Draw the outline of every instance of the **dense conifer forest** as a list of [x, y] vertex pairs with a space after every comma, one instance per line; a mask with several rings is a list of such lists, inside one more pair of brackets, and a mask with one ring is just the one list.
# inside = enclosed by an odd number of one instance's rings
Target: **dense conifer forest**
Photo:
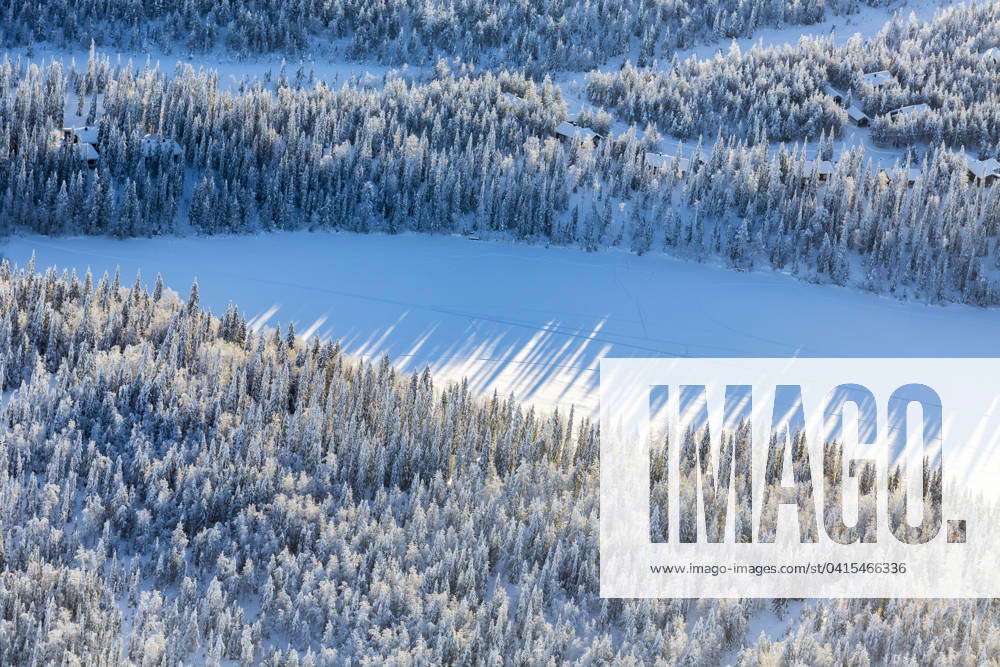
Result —
[[[1000, 156], [1000, 50], [990, 50], [1000, 43], [1000, 4], [990, 2], [956, 6], [943, 11], [931, 21], [922, 22], [898, 13], [875, 38], [863, 40], [856, 36], [840, 47], [830, 37], [804, 38], [795, 46], [755, 48], [743, 54], [737, 46], [713, 59], [676, 61], [668, 67], [638, 69], [628, 62], [618, 72], [592, 72], [587, 79], [589, 99], [621, 113], [624, 119], [639, 124], [653, 123], [676, 137], [691, 137], [718, 131], [765, 135], [772, 139], [816, 139], [823, 133], [840, 134], [848, 121], [845, 111], [833, 101], [830, 88], [843, 93], [845, 105], [855, 104], [871, 118], [874, 139], [879, 143], [901, 147], [941, 143], [994, 157]], [[889, 82], [875, 86], [865, 81], [864, 73], [889, 72]], [[891, 115], [896, 109], [927, 103], [929, 112]]]
[[[419, 233], [642, 254], [660, 253], [744, 272], [762, 270], [928, 304], [1000, 305], [1000, 166], [977, 177], [971, 166], [1000, 158], [1000, 1], [946, 6], [928, 21], [886, 9], [883, 30], [842, 40], [822, 29], [793, 43], [740, 49], [732, 40], [869, 12], [887, 0], [559, 0], [549, 2], [372, 0], [0, 0], [0, 240], [19, 234], [115, 237], [204, 236], [297, 230], [367, 234]], [[600, 599], [598, 531], [599, 429], [574, 411], [546, 413], [499, 395], [476, 396], [468, 382], [444, 385], [425, 371], [402, 374], [389, 359], [353, 359], [334, 341], [249, 321], [235, 304], [215, 315], [202, 306], [197, 281], [183, 297], [152, 276], [92, 276], [0, 260], [0, 665], [263, 664], [277, 666], [411, 664], [757, 665], [994, 664], [1000, 655], [1000, 605], [996, 600], [790, 599]], [[651, 540], [667, 536], [665, 442], [651, 455]], [[203, 58], [208, 66], [161, 70], [150, 61], [109, 58], [112, 50]], [[246, 62], [273, 56], [276, 71], [227, 83], [212, 62]], [[384, 65], [385, 75], [340, 79], [321, 69], [351, 61]], [[681, 443], [686, 452], [709, 446], [709, 434], [688, 432]], [[681, 58], [678, 52], [708, 45], [715, 55]], [[865, 141], [844, 140], [863, 117]]]
[[[968, 180], [964, 156], [941, 144], [930, 146], [920, 161], [879, 172], [861, 147], [840, 154], [834, 172], [821, 178], [801, 143], [773, 151], [762, 141], [717, 134], [714, 143], [679, 146], [674, 160], [650, 153], [648, 140], [630, 131], [597, 143], [560, 139], [553, 131], [567, 113], [558, 87], [511, 73], [472, 75], [442, 68], [420, 81], [389, 77], [381, 88], [348, 83], [334, 90], [301, 71], [230, 92], [220, 89], [215, 74], [182, 66], [171, 77], [155, 70], [113, 65], [95, 55], [84, 69], [66, 71], [57, 62], [42, 68], [6, 59], [0, 65], [0, 217], [6, 234], [26, 229], [47, 234], [106, 234], [122, 238], [163, 234], [211, 234], [286, 229], [340, 229], [362, 232], [466, 233], [597, 249], [620, 246], [637, 253], [664, 251], [687, 258], [722, 262], [741, 270], [766, 267], [789, 271], [807, 280], [855, 286], [904, 298], [992, 305], [998, 301], [1000, 189]], [[101, 157], [93, 169], [58, 135], [66, 114], [76, 110], [95, 126]], [[829, 134], [818, 143], [819, 155], [832, 153]], [[150, 150], [147, 136], [160, 137]]]
[[[98, 46], [139, 50], [157, 47], [169, 53], [180, 49], [196, 52], [220, 50], [240, 56], [270, 52], [323, 54], [336, 47], [350, 57], [372, 58], [392, 64], [432, 64], [441, 57], [523, 70], [539, 75], [554, 69], [585, 69], [638, 49], [644, 60], [670, 57], [674, 51], [701, 41], [750, 36], [760, 27], [815, 23], [833, 15], [853, 14], [864, 4], [859, 0], [718, 0], [600, 1], [560, 0], [546, 4], [475, 0], [458, 4], [361, 0], [242, 0], [235, 2], [196, 0], [174, 3], [153, 0], [68, 2], [64, 0], [4, 0], [0, 5], [0, 39], [7, 46], [46, 44], [62, 48], [87, 48], [93, 40]], [[885, 0], [866, 0], [871, 7], [886, 4]]]
[[[0, 268], [0, 353], [5, 401], [0, 419], [0, 654], [3, 664], [250, 664], [288, 665], [449, 663], [716, 664], [724, 658], [743, 664], [982, 663], [999, 654], [996, 601], [836, 601], [807, 603], [786, 640], [743, 638], [761, 600], [601, 600], [597, 594], [597, 440], [596, 426], [571, 414], [539, 414], [499, 397], [475, 399], [463, 385], [435, 386], [428, 374], [401, 375], [386, 361], [363, 363], [342, 355], [336, 344], [300, 340], [292, 330], [253, 330], [234, 306], [217, 318], [200, 308], [197, 282], [183, 300], [156, 281], [152, 290], [111, 276], [41, 274], [5, 264]], [[766, 609], [785, 616], [788, 600], [775, 600]]]

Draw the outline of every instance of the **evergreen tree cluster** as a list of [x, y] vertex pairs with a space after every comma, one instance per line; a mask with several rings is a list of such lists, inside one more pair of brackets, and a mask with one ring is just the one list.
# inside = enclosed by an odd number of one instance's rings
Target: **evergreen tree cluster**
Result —
[[[28, 230], [49, 234], [102, 234], [122, 237], [196, 233], [208, 234], [303, 229], [379, 232], [463, 233], [577, 246], [591, 251], [619, 245], [638, 253], [663, 251], [699, 260], [721, 261], [741, 270], [764, 266], [789, 271], [808, 280], [856, 286], [905, 298], [993, 305], [1000, 300], [995, 278], [1000, 264], [1000, 188], [969, 183], [963, 157], [938, 145], [919, 163], [879, 173], [860, 148], [841, 155], [834, 172], [821, 180], [803, 145], [770, 155], [767, 142], [719, 136], [707, 153], [697, 144], [686, 162], [655, 160], [632, 130], [597, 143], [557, 140], [553, 130], [566, 113], [558, 88], [514, 74], [459, 75], [444, 71], [423, 82], [388, 78], [381, 87], [290, 84], [283, 77], [271, 87], [260, 83], [230, 92], [219, 90], [216, 74], [181, 66], [173, 77], [148, 69], [117, 68], [95, 56], [84, 71], [0, 62], [0, 200], [3, 231]], [[97, 169], [88, 169], [62, 141], [51, 139], [75, 97], [77, 109], [94, 109], [101, 153]], [[146, 152], [141, 139], [148, 133], [178, 142], [184, 157], [178, 161], [166, 150]], [[818, 154], [832, 153], [831, 137], [823, 134]], [[910, 184], [906, 167], [921, 172]]]
[[[672, 55], [675, 49], [686, 48], [701, 40], [751, 36], [759, 27], [817, 23], [832, 14], [856, 13], [861, 0], [659, 0], [650, 3], [637, 0], [558, 0], [547, 3], [515, 3], [498, 0], [471, 0], [464, 3], [362, 0], [237, 0], [226, 2], [195, 0], [173, 3], [160, 0], [3, 0], [0, 4], [0, 40], [7, 46], [47, 43], [63, 48], [87, 48], [92, 41], [103, 47], [138, 50], [154, 47], [170, 52], [178, 47], [200, 52], [218, 48], [240, 56], [268, 52], [301, 53], [332, 48], [333, 41], [346, 40], [348, 56], [378, 59], [393, 64], [430, 64], [442, 57], [540, 73], [557, 69], [585, 69], [638, 48], [644, 61]], [[866, 0], [869, 5], [888, 4], [883, 0]]]
[[292, 329], [254, 330], [234, 306], [217, 318], [200, 308], [196, 283], [185, 300], [156, 282], [151, 292], [137, 279], [129, 288], [116, 275], [100, 279], [14, 268], [5, 262], [0, 268], [0, 375], [5, 398], [0, 416], [0, 661], [4, 664], [223, 664], [315, 665], [389, 663], [517, 664], [578, 661], [584, 664], [717, 664], [728, 651], [744, 664], [844, 662], [984, 662], [998, 655], [997, 604], [973, 601], [838, 601], [813, 603], [783, 640], [744, 638], [751, 615], [761, 612], [760, 600], [603, 600], [598, 597], [597, 432], [593, 425], [570, 414], [537, 414], [503, 398], [474, 399], [464, 384], [435, 387], [428, 373], [401, 375], [385, 360], [367, 364], [342, 355], [336, 344], [297, 338]]
[[[765, 664], [897, 664], [907, 662], [922, 664], [989, 663], [1000, 654], [1000, 635], [997, 631], [997, 615], [1000, 610], [1000, 603], [994, 599], [931, 602], [926, 599], [835, 599], [816, 605], [806, 605], [787, 637], [778, 642], [761, 637], [755, 645], [740, 654], [737, 664], [743, 667]], [[977, 647], [978, 657], [950, 644], [955, 635], [962, 635], [962, 642]], [[780, 611], [786, 607], [785, 601], [775, 600], [773, 606]]]
[[[567, 172], [565, 152], [550, 132], [565, 111], [552, 85], [535, 86], [518, 74], [474, 79], [447, 76], [422, 86], [393, 78], [380, 91], [352, 85], [335, 91], [322, 84], [308, 90], [278, 83], [274, 91], [259, 85], [232, 94], [218, 91], [216, 75], [184, 68], [170, 78], [152, 70], [112, 69], [108, 62], [66, 75], [57, 63], [41, 69], [0, 62], [0, 149], [8, 159], [0, 165], [0, 206], [5, 222], [47, 233], [78, 231], [128, 236], [194, 230], [207, 233], [319, 226], [362, 231], [416, 229], [429, 231], [456, 230], [471, 213], [483, 209], [490, 224], [526, 235], [565, 205]], [[102, 111], [97, 121], [101, 156], [97, 170], [88, 170], [52, 133], [62, 124], [62, 86], [83, 105], [100, 95]], [[174, 162], [168, 154], [148, 156], [142, 151], [141, 138], [148, 132], [176, 141], [185, 152], [186, 164]], [[101, 216], [99, 204], [111, 196], [116, 204], [106, 208], [137, 210], [138, 225]], [[528, 110], [516, 109], [501, 96], [501, 85], [522, 92], [538, 102]], [[68, 200], [68, 216], [55, 223], [52, 214], [61, 198]], [[190, 199], [185, 194], [185, 178], [193, 180]]]
[[692, 159], [698, 166], [664, 204], [647, 204], [662, 221], [662, 240], [668, 250], [699, 259], [714, 254], [742, 271], [762, 265], [789, 272], [811, 281], [857, 286], [870, 291], [935, 302], [955, 300], [982, 306], [998, 304], [997, 269], [1000, 265], [1000, 186], [981, 187], [968, 180], [964, 157], [942, 147], [930, 152], [918, 166], [902, 164], [893, 169], [876, 169], [860, 147], [843, 153], [827, 180], [819, 179], [817, 162], [805, 159], [805, 146], [793, 151], [782, 148], [772, 160], [763, 145], [748, 146], [738, 139], [716, 141], [710, 156], [702, 157], [698, 148]]
[[744, 55], [735, 43], [731, 46], [726, 56], [718, 55], [713, 59], [692, 58], [677, 62], [665, 73], [652, 69], [638, 69], [628, 61], [616, 72], [592, 71], [586, 77], [586, 91], [591, 102], [614, 110], [627, 122], [640, 124], [653, 123], [661, 130], [675, 137], [685, 139], [718, 132], [765, 137], [775, 140], [793, 140], [818, 137], [822, 131], [838, 134], [847, 122], [846, 112], [825, 93], [829, 60], [822, 41], [805, 41], [797, 46], [768, 49], [754, 48]]
[[[864, 63], [867, 70], [888, 69], [895, 75], [896, 83], [861, 95], [862, 108], [873, 118], [873, 134], [876, 141], [906, 145], [919, 141], [944, 142], [953, 147], [964, 147], [987, 156], [1000, 157], [1000, 59], [1000, 49], [991, 58], [990, 49], [1000, 46], [1000, 2], [959, 4], [942, 11], [933, 21], [923, 22], [898, 16], [884, 28], [878, 37], [869, 42], [847, 44], [845, 58]], [[893, 122], [884, 114], [902, 106], [925, 103], [931, 107], [931, 113], [899, 117]]]
[[[840, 47], [830, 37], [802, 38], [795, 46], [755, 47], [745, 54], [734, 44], [726, 54], [702, 61], [693, 56], [682, 62], [676, 59], [670, 67], [635, 68], [629, 61], [617, 72], [592, 72], [587, 75], [587, 93], [592, 102], [617, 111], [624, 119], [637, 124], [654, 123], [660, 130], [681, 138], [716, 132], [759, 135], [775, 140], [815, 138], [823, 132], [839, 135], [847, 121], [844, 111], [835, 104], [827, 89], [831, 85], [845, 92], [844, 104], [857, 104], [872, 120], [872, 135], [876, 142], [904, 147], [921, 142], [967, 148], [988, 156], [1000, 156], [1000, 55], [991, 57], [989, 49], [1000, 46], [1000, 2], [962, 4], [947, 8], [926, 22], [896, 14], [875, 37], [863, 41], [857, 34]], [[889, 70], [894, 80], [876, 88], [865, 83], [863, 73]], [[930, 112], [890, 117], [890, 111], [917, 104], [929, 104]]]

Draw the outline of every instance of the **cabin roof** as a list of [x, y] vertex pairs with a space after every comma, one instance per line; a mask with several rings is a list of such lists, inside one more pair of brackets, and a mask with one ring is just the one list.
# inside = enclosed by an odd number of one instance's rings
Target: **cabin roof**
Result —
[[561, 136], [586, 142], [602, 136], [589, 128], [577, 126], [567, 121], [562, 121], [555, 127], [555, 133]]
[[174, 139], [165, 138], [152, 134], [146, 134], [142, 139], [142, 150], [144, 157], [152, 157], [157, 151], [169, 151], [173, 157], [179, 157], [184, 153], [181, 147]]
[[87, 161], [96, 160], [99, 158], [99, 154], [93, 145], [89, 143], [80, 142], [72, 145], [72, 148], [80, 160]]
[[1000, 161], [994, 158], [990, 158], [986, 160], [967, 159], [967, 165], [968, 169], [976, 178], [981, 179], [992, 177], [1000, 177]]
[[504, 92], [503, 97], [509, 102], [515, 106], [519, 107], [523, 107], [528, 103], [524, 99], [511, 93]]
[[910, 115], [920, 113], [924, 113], [930, 111], [931, 109], [929, 105], [925, 103], [920, 103], [918, 104], [910, 105], [899, 108], [889, 112], [892, 115]]
[[96, 145], [98, 142], [98, 127], [91, 125], [92, 126], [74, 127], [70, 127], [64, 128], [64, 131], [68, 131], [75, 135], [78, 141]]
[[846, 108], [846, 112], [850, 119], [854, 120], [856, 122], [868, 118], [866, 114], [858, 107], [856, 105], [852, 105]]
[[656, 168], [669, 168], [675, 165], [680, 171], [685, 172], [689, 170], [690, 166], [690, 159], [666, 154], [647, 152], [645, 158], [647, 164]]
[[893, 74], [887, 70], [878, 71], [869, 73], [865, 73], [862, 78], [865, 84], [872, 87], [879, 87], [895, 81], [896, 80]]
[[922, 171], [918, 168], [914, 167], [903, 168], [898, 166], [890, 168], [879, 166], [875, 167], [876, 174], [884, 176], [889, 181], [894, 180], [901, 177], [905, 178], [908, 183], [914, 183], [919, 177]]

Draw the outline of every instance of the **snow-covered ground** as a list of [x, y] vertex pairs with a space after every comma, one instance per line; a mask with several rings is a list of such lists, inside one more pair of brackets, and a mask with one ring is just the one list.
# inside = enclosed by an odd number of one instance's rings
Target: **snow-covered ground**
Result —
[[59, 266], [98, 274], [121, 267], [123, 284], [130, 285], [139, 269], [148, 285], [162, 272], [167, 284], [185, 296], [197, 276], [203, 304], [219, 313], [233, 300], [257, 325], [294, 323], [297, 333], [340, 339], [348, 351], [371, 357], [387, 353], [400, 367], [411, 370], [430, 365], [440, 379], [468, 377], [477, 391], [508, 393], [542, 408], [575, 406], [592, 414], [597, 405], [597, 367], [601, 357], [745, 356], [994, 356], [1000, 353], [1000, 312], [956, 305], [943, 307], [900, 302], [843, 288], [813, 285], [772, 271], [748, 274], [651, 255], [640, 257], [616, 251], [589, 254], [577, 250], [474, 241], [463, 238], [410, 235], [393, 236], [298, 232], [236, 237], [138, 239], [123, 241], [101, 238], [16, 237], [0, 248], [10, 260], [23, 264], [35, 253], [38, 267]]
[[[342, 56], [338, 47], [332, 46], [325, 53], [309, 53], [303, 57], [292, 57], [275, 54], [260, 55], [249, 58], [239, 58], [221, 51], [213, 54], [167, 53], [160, 51], [122, 51], [104, 48], [96, 49], [99, 57], [108, 57], [113, 65], [124, 65], [131, 62], [134, 68], [151, 67], [167, 74], [173, 73], [179, 65], [189, 65], [196, 70], [203, 69], [218, 72], [220, 89], [235, 90], [242, 83], [250, 84], [268, 79], [276, 81], [284, 64], [286, 78], [293, 82], [300, 69], [306, 83], [311, 75], [314, 81], [322, 81], [334, 88], [348, 81], [369, 85], [380, 85], [385, 76], [421, 76], [427, 68], [410, 66], [392, 67], [369, 61], [350, 60]], [[37, 46], [29, 48], [23, 47], [7, 49], [2, 54], [11, 59], [43, 65], [53, 61], [59, 62], [66, 68], [75, 63], [77, 69], [85, 69], [89, 53], [88, 49], [66, 50]]]

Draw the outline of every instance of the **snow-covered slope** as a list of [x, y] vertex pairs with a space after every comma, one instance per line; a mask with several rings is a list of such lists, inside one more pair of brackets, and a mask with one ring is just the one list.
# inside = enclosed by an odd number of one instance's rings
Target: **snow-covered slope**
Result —
[[429, 364], [440, 379], [468, 377], [478, 391], [508, 393], [542, 408], [576, 406], [591, 413], [597, 406], [597, 363], [603, 356], [992, 356], [1000, 352], [1000, 312], [963, 306], [934, 306], [899, 302], [843, 288], [812, 285], [773, 272], [747, 274], [655, 256], [638, 257], [621, 252], [585, 253], [577, 250], [481, 242], [456, 237], [356, 235], [300, 232], [238, 237], [144, 239], [125, 241], [96, 238], [14, 238], [0, 249], [7, 258], [24, 265], [35, 252], [38, 268], [54, 265], [98, 274], [121, 267], [123, 284], [130, 285], [139, 269], [148, 285], [160, 271], [169, 285], [184, 295], [197, 276], [203, 304], [220, 314], [231, 300], [259, 325], [294, 323], [297, 333], [342, 339], [346, 350], [368, 356], [387, 354], [402, 368], [413, 370]]

